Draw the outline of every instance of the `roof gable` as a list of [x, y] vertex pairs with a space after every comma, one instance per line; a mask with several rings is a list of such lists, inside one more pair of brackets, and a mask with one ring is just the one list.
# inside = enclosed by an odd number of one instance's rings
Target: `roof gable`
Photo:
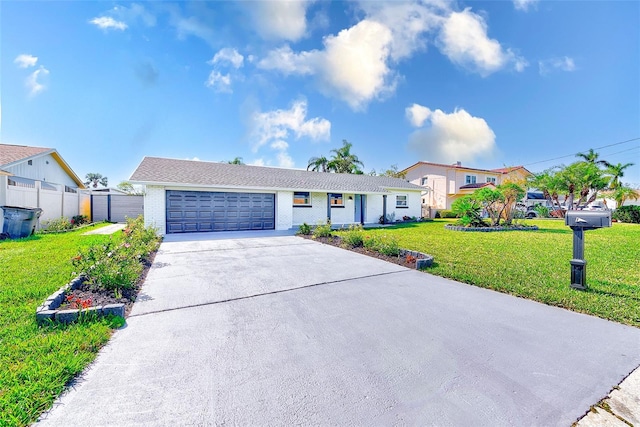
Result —
[[514, 171], [518, 170], [522, 170], [526, 175], [531, 174], [527, 169], [522, 166], [517, 166], [501, 168], [493, 169], [483, 169], [466, 167], [455, 163], [453, 164], [444, 164], [422, 161], [420, 161], [404, 169], [402, 172], [405, 172], [411, 169], [424, 165], [443, 167], [448, 169], [452, 169], [466, 171], [481, 172], [493, 174], [508, 174]]
[[24, 160], [35, 157], [42, 154], [48, 154], [56, 150], [49, 148], [24, 146], [18, 145], [0, 144], [0, 166], [4, 166]]
[[5, 144], [0, 144], [0, 167], [7, 167], [38, 157], [46, 155], [51, 155], [60, 166], [78, 186], [79, 188], [84, 189], [85, 187], [83, 182], [75, 173], [54, 148], [36, 147]]
[[131, 176], [130, 181], [135, 183], [148, 184], [257, 189], [341, 192], [387, 193], [389, 189], [398, 189], [410, 191], [420, 191], [424, 189], [399, 178], [376, 176], [317, 172], [302, 170], [257, 166], [149, 157], [145, 157]]

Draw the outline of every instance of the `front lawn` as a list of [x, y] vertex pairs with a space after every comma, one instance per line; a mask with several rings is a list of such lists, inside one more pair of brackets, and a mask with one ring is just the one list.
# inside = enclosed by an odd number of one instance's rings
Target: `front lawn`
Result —
[[569, 261], [572, 257], [572, 230], [557, 220], [527, 220], [526, 225], [538, 225], [539, 231], [475, 232], [464, 232], [445, 230], [444, 225], [452, 220], [436, 220], [432, 222], [403, 224], [383, 229], [368, 230], [367, 233], [393, 236], [398, 239], [400, 247], [430, 254], [435, 257], [435, 265], [426, 271], [432, 274], [565, 308], [640, 327], [640, 225], [614, 223], [612, 227], [585, 232], [585, 258], [587, 262], [588, 291], [581, 291], [570, 288], [570, 268]]
[[29, 424], [36, 420], [40, 413], [48, 408], [63, 389], [66, 383], [85, 368], [95, 357], [99, 348], [110, 338], [111, 330], [108, 320], [95, 321], [63, 326], [37, 326], [35, 319], [35, 309], [52, 293], [71, 280], [73, 267], [71, 261], [81, 248], [108, 240], [110, 236], [100, 235], [82, 236], [89, 228], [62, 234], [35, 235], [29, 238], [12, 241], [0, 241], [0, 426], [21, 426]]

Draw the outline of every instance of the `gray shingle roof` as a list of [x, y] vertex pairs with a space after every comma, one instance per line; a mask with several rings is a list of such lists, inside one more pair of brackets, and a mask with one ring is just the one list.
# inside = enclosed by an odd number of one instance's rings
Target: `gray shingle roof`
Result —
[[423, 189], [402, 179], [379, 176], [327, 173], [302, 170], [198, 161], [145, 157], [130, 178], [130, 182], [145, 184], [233, 188], [264, 189], [274, 190], [279, 189], [330, 192], [386, 193], [390, 189], [400, 189], [419, 192]]

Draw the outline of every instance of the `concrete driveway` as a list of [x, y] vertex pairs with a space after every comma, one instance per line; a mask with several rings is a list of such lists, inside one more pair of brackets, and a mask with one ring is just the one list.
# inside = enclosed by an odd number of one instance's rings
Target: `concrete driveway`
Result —
[[512, 425], [569, 426], [640, 364], [640, 330], [425, 274], [379, 260], [293, 236], [223, 239], [210, 235], [169, 236], [162, 245], [125, 329], [117, 331], [89, 370], [41, 422], [42, 426], [295, 425]]

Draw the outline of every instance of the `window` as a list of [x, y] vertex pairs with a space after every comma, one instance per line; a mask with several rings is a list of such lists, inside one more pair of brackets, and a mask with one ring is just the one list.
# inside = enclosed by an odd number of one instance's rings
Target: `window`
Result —
[[475, 184], [476, 182], [476, 176], [474, 175], [466, 175], [465, 178], [465, 184]]
[[28, 160], [28, 165], [33, 165], [33, 161], [32, 160]]
[[487, 183], [491, 183], [495, 185], [496, 183], [496, 178], [494, 177], [486, 177], [486, 181]]
[[421, 184], [422, 186], [426, 186], [428, 181], [428, 178], [426, 177], [422, 177], [421, 180]]
[[331, 207], [344, 207], [343, 198], [343, 194], [330, 194], [330, 203]]
[[70, 193], [77, 193], [77, 189], [70, 187], [65, 185], [65, 192]]
[[308, 192], [294, 192], [293, 203], [294, 206], [311, 206], [311, 200], [310, 193]]
[[396, 198], [396, 208], [406, 208], [408, 207], [407, 202], [407, 196], [405, 195], [397, 195]]

